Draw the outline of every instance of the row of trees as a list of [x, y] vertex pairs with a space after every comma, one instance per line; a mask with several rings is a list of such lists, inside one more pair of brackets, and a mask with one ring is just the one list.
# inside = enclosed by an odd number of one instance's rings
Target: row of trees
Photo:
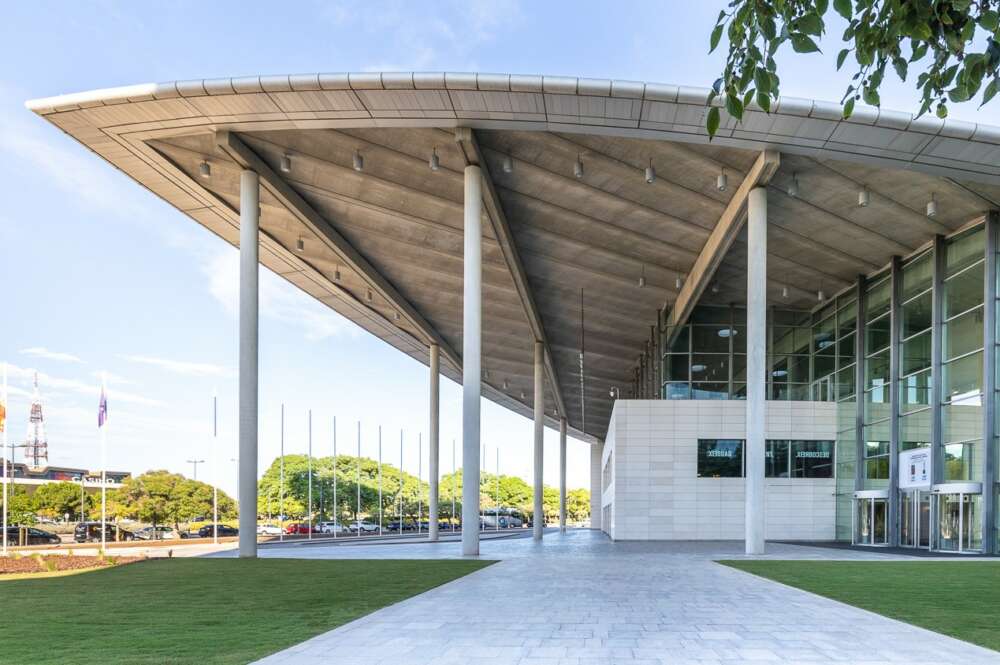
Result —
[[[125, 480], [120, 488], [108, 491], [106, 504], [107, 520], [114, 521], [127, 518], [155, 524], [171, 524], [178, 528], [180, 523], [200, 519], [211, 518], [213, 505], [213, 489], [211, 485], [162, 470], [154, 470]], [[86, 519], [100, 519], [100, 493], [81, 493], [81, 485], [73, 482], [59, 482], [41, 485], [30, 495], [23, 486], [14, 484], [9, 495], [9, 519], [11, 524], [33, 524], [39, 516], [60, 520], [67, 515], [72, 519], [78, 518], [82, 511]], [[219, 490], [218, 499], [220, 520], [235, 518], [237, 514], [236, 505], [232, 498]]]
[[[280, 487], [281, 459], [275, 459], [260, 481], [258, 488], [258, 515], [283, 515], [288, 519], [305, 518], [310, 512], [315, 520], [349, 521], [361, 517], [376, 517], [379, 513], [379, 464], [374, 459], [359, 457], [343, 455], [312, 458], [312, 506], [309, 510], [309, 459], [305, 454], [284, 456], [284, 493]], [[384, 461], [381, 468], [381, 512], [387, 521], [398, 518], [401, 504], [404, 519], [416, 519], [419, 509], [424, 518], [428, 516], [429, 484]], [[533, 488], [520, 477], [480, 472], [480, 504], [486, 512], [498, 505], [507, 508], [516, 508], [529, 517], [533, 512]], [[462, 488], [462, 470], [441, 477], [439, 488], [439, 519], [449, 519], [452, 514], [453, 497], [457, 517], [461, 512]], [[567, 516], [570, 521], [585, 520], [589, 515], [589, 492], [583, 488], [567, 492]], [[558, 490], [547, 485], [542, 489], [545, 518], [553, 521], [558, 515]], [[336, 504], [334, 504], [334, 477], [336, 477]], [[359, 486], [361, 510], [358, 515], [358, 496]]]

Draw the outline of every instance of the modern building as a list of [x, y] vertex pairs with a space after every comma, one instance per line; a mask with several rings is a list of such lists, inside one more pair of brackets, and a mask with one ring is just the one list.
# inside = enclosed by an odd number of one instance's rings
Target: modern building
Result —
[[[31, 109], [241, 252], [240, 405], [240, 505], [256, 505], [257, 277], [259, 262], [364, 328], [430, 367], [431, 478], [436, 479], [438, 374], [464, 383], [463, 448], [467, 481], [479, 474], [479, 394], [535, 419], [535, 475], [540, 482], [543, 426], [591, 442], [593, 521], [614, 538], [745, 538], [748, 553], [761, 553], [766, 538], [845, 541], [963, 551], [997, 551], [997, 230], [1000, 205], [1000, 127], [860, 107], [845, 121], [838, 104], [784, 97], [770, 113], [750, 108], [741, 124], [726, 116], [712, 142], [704, 132], [705, 88], [566, 77], [436, 73], [366, 73], [266, 76], [174, 82], [95, 91], [28, 102]], [[478, 482], [468, 482], [463, 510], [468, 524], [478, 516]], [[478, 553], [478, 534], [463, 533], [463, 553]], [[242, 515], [241, 534], [253, 534], [253, 515]], [[256, 545], [246, 536], [240, 554], [253, 557]]]
[[[20, 463], [9, 463], [8, 468], [11, 484], [30, 489], [50, 483], [67, 482], [81, 483], [86, 489], [100, 489], [102, 484], [102, 472], [79, 468], [54, 466], [36, 467]], [[106, 489], [116, 489], [121, 487], [125, 479], [132, 477], [130, 472], [107, 470], [106, 475]]]

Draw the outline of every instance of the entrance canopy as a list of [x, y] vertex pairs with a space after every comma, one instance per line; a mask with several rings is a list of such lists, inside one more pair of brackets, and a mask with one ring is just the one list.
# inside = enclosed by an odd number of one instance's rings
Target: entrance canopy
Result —
[[745, 303], [746, 251], [741, 234], [750, 187], [768, 186], [768, 300], [791, 307], [812, 308], [820, 291], [831, 295], [904, 255], [1000, 207], [1000, 128], [864, 107], [845, 121], [837, 104], [784, 97], [770, 114], [750, 109], [741, 125], [725, 115], [714, 142], [704, 132], [706, 89], [626, 81], [486, 74], [368, 73], [248, 77], [141, 85], [35, 100], [27, 106], [181, 211], [235, 246], [239, 238], [239, 173], [247, 167], [261, 175], [261, 263], [402, 352], [426, 363], [429, 344], [440, 345], [442, 373], [461, 381], [463, 168], [472, 163], [483, 171], [483, 393], [490, 399], [531, 417], [534, 341], [545, 343], [546, 415], [553, 425], [566, 416], [571, 433], [591, 442], [606, 436], [614, 388], [629, 384], [638, 356], [655, 346], [663, 310], [671, 323], [681, 323], [696, 303]]

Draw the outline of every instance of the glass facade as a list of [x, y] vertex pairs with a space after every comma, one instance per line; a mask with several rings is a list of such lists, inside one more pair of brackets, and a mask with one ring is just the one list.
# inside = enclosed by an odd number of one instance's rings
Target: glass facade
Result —
[[[834, 461], [835, 449], [833, 441], [811, 440], [766, 440], [765, 445], [765, 478], [834, 478]], [[743, 440], [729, 439], [698, 439], [697, 472], [698, 477], [737, 478], [744, 476]]]
[[[818, 447], [796, 448], [794, 441], [768, 441], [765, 463], [768, 477], [831, 477], [836, 479], [838, 539], [851, 540], [855, 490], [894, 490], [892, 455], [912, 448], [934, 449], [934, 483], [985, 483], [983, 505], [972, 511], [983, 527], [990, 525], [989, 549], [1000, 549], [995, 542], [1000, 523], [1000, 493], [992, 460], [1000, 458], [1000, 380], [995, 369], [1000, 363], [998, 307], [1000, 260], [996, 239], [996, 216], [939, 240], [869, 276], [808, 312], [772, 306], [767, 315], [767, 399], [837, 402], [837, 439]], [[661, 325], [660, 399], [744, 399], [746, 395], [746, 312], [742, 306], [696, 306], [690, 321], [674, 330]], [[742, 444], [730, 441], [732, 456], [724, 474], [742, 474]], [[899, 496], [889, 496], [889, 517], [895, 522], [900, 521]], [[721, 463], [717, 457], [714, 466], [706, 460], [705, 475], [714, 475]], [[699, 447], [699, 476], [704, 461]]]

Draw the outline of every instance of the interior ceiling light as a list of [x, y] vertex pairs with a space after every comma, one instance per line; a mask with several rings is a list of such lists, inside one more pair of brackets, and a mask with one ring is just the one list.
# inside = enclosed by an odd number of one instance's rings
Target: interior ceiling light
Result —
[[439, 158], [436, 152], [436, 147], [432, 149], [432, 154], [429, 161], [429, 166], [432, 172], [437, 172], [440, 167]]
[[799, 184], [796, 173], [792, 173], [792, 178], [787, 190], [788, 195], [793, 198], [798, 197], [799, 193]]
[[357, 149], [353, 152], [353, 169], [358, 172], [363, 171], [364, 165], [364, 161], [363, 157]]
[[821, 289], [817, 291], [817, 300], [821, 302], [825, 300], [825, 295], [824, 291]]
[[675, 288], [679, 291], [682, 287], [682, 283], [683, 285], [682, 278], [678, 274], [675, 279]]
[[644, 273], [644, 263], [641, 268], [641, 273], [638, 279], [638, 284], [639, 288], [644, 288], [646, 284], [646, 279]]
[[503, 381], [502, 388], [505, 391], [509, 389], [509, 383], [506, 379]]
[[721, 192], [726, 192], [728, 185], [728, 180], [724, 167], [721, 172], [717, 178], [717, 189]]
[[691, 367], [691, 371], [697, 373], [704, 372], [707, 368], [707, 366], [703, 364], [693, 364]]
[[296, 239], [296, 251], [300, 253], [304, 251], [305, 245], [304, 239], [301, 236]]
[[335, 270], [334, 280], [338, 282], [341, 281], [341, 274], [340, 269], [338, 264]]
[[504, 173], [511, 173], [513, 170], [513, 160], [509, 155], [505, 155], [503, 159], [502, 165], [502, 169]]
[[584, 175], [584, 168], [582, 162], [578, 154], [578, 156], [574, 164], [574, 176], [578, 179], [582, 179]]
[[737, 330], [730, 328], [723, 328], [725, 329], [720, 329], [717, 333], [719, 337], [723, 338], [727, 338], [736, 336], [738, 332]]
[[656, 173], [654, 168], [652, 164], [652, 160], [651, 158], [649, 164], [645, 170], [645, 181], [647, 184], [651, 184], [655, 181], [656, 177]]
[[787, 286], [783, 286], [781, 291], [782, 297], [783, 299], [787, 299], [789, 296], [789, 290]]
[[286, 153], [282, 155], [280, 162], [280, 170], [285, 173], [289, 173], [291, 170], [291, 159], [290, 154]]
[[207, 160], [203, 160], [199, 166], [199, 176], [206, 179], [211, 177], [211, 167]]
[[526, 398], [525, 392], [521, 390], [520, 395], [520, 399], [523, 400]]
[[858, 207], [867, 207], [870, 202], [870, 193], [867, 187], [863, 187], [858, 194]]
[[719, 288], [717, 283], [713, 283], [711, 286], [711, 292], [713, 293], [717, 293], [719, 292]]
[[771, 372], [772, 377], [779, 378], [787, 376], [788, 372], [785, 370], [775, 370]]
[[936, 217], [938, 209], [937, 203], [934, 195], [932, 192], [931, 197], [926, 206], [926, 213], [927, 217], [932, 218]]

